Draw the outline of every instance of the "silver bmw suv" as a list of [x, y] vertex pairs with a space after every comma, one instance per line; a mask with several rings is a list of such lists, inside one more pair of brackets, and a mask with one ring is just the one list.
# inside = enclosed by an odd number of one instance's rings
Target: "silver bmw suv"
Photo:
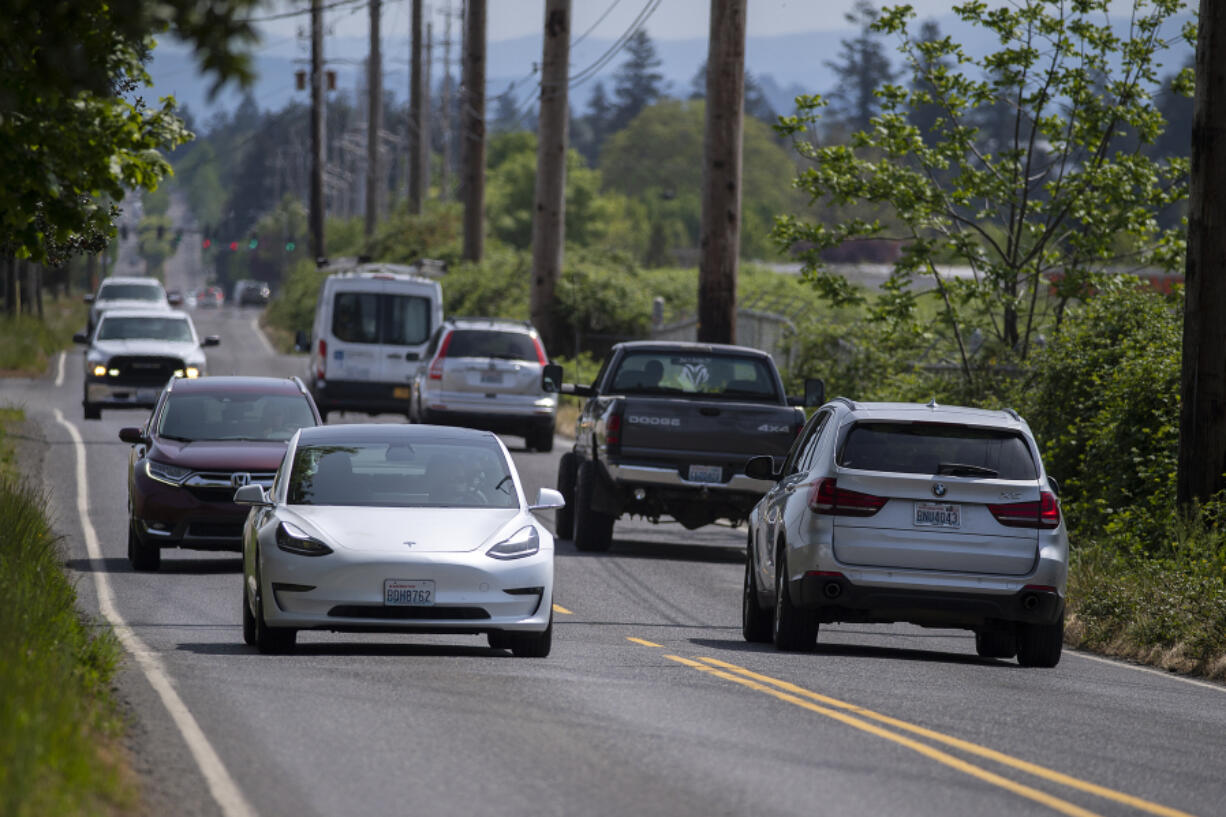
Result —
[[977, 654], [989, 658], [1016, 658], [1022, 666], [1054, 667], [1060, 659], [1063, 638], [1068, 542], [1054, 483], [1046, 474], [1030, 428], [1016, 413], [929, 404], [861, 403], [838, 397], [817, 410], [801, 431], [780, 469], [770, 457], [754, 457], [747, 465], [747, 475], [777, 481], [751, 512], [742, 607], [744, 637], [751, 642], [773, 642], [781, 650], [812, 650], [822, 622], [878, 623], [898, 622], [975, 631]]
[[413, 379], [409, 412], [410, 422], [461, 426], [524, 436], [527, 448], [547, 452], [553, 448], [558, 395], [544, 392], [541, 385], [543, 368], [549, 360], [537, 330], [528, 322], [486, 318], [451, 318], [444, 321], [431, 338]]

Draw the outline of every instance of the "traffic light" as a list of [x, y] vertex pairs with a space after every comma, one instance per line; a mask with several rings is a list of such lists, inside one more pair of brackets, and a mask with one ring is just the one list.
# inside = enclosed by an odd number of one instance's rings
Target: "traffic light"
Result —
[[253, 236], [248, 242], [248, 249], [253, 250], [257, 249], [258, 243], [258, 239]]
[[211, 246], [211, 240], [205, 236], [202, 241], [202, 249], [209, 249]]
[[237, 251], [238, 247], [238, 241], [231, 241], [228, 248], [232, 251]]
[[296, 242], [292, 239], [288, 239], [285, 245], [285, 250], [288, 252], [293, 252], [296, 248]]

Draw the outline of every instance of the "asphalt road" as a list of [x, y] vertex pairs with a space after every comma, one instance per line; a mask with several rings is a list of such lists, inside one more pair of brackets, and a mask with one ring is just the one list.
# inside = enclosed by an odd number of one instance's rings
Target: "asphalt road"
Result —
[[[23, 405], [44, 443], [25, 448], [26, 464], [41, 476], [84, 611], [97, 617], [105, 605], [131, 629], [122, 632], [134, 650], [118, 679], [132, 723], [130, 748], [154, 815], [613, 815], [1133, 815], [1226, 815], [1226, 689], [1069, 651], [1055, 670], [1021, 669], [1012, 661], [978, 660], [970, 633], [863, 625], [824, 625], [814, 654], [782, 654], [743, 642], [738, 626], [744, 531], [618, 523], [612, 552], [590, 556], [558, 543], [554, 654], [539, 661], [487, 649], [483, 637], [302, 634], [294, 656], [262, 656], [241, 643], [239, 559], [225, 554], [166, 552], [158, 574], [134, 574], [126, 562], [126, 452], [116, 431], [143, 421], [144, 411], [106, 411], [101, 421], [82, 421], [80, 352], [41, 379], [0, 381], [0, 404]], [[275, 356], [254, 328], [255, 313], [228, 308], [195, 313], [200, 332], [224, 338], [209, 357], [212, 373], [289, 374], [300, 371], [301, 359]], [[529, 489], [553, 484], [558, 454], [526, 453], [519, 438], [507, 438]], [[84, 452], [87, 502], [78, 495], [79, 452]], [[332, 422], [365, 420], [340, 414]]]

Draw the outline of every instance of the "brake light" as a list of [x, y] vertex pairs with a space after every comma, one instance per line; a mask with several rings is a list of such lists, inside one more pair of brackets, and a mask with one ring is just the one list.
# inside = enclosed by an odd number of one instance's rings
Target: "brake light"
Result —
[[317, 379], [321, 380], [325, 379], [326, 364], [327, 356], [327, 341], [321, 338], [318, 342], [318, 350], [319, 360], [316, 372]]
[[877, 513], [887, 502], [887, 498], [837, 487], [836, 478], [823, 478], [815, 486], [809, 500], [809, 508], [816, 514], [855, 517], [868, 517]]
[[548, 361], [544, 351], [543, 346], [539, 339], [540, 338], [533, 337], [532, 339], [537, 356], [539, 364], [543, 366], [549, 362]]
[[613, 413], [608, 416], [606, 423], [606, 441], [609, 446], [613, 446], [620, 445], [620, 432], [622, 425], [622, 417], [620, 413]]
[[1052, 492], [1042, 491], [1038, 501], [1001, 504], [989, 504], [987, 507], [996, 520], [1001, 524], [1008, 527], [1050, 529], [1058, 527], [1060, 520], [1059, 506]]
[[431, 380], [442, 380], [444, 361], [453, 333], [449, 332], [444, 338], [434, 359], [431, 363], [428, 372], [428, 378]]

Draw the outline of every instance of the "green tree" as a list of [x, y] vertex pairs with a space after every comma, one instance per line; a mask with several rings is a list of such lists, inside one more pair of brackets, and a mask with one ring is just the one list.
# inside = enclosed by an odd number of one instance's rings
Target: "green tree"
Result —
[[895, 81], [897, 76], [878, 31], [875, 26], [879, 13], [869, 0], [857, 0], [853, 11], [844, 15], [847, 22], [859, 28], [855, 37], [841, 41], [840, 59], [825, 62], [838, 78], [835, 89], [828, 95], [836, 116], [853, 129], [864, 129], [878, 112], [880, 105], [876, 92], [882, 86]]
[[663, 75], [659, 70], [662, 62], [657, 55], [655, 47], [645, 30], [640, 28], [629, 39], [626, 46], [628, 56], [616, 73], [613, 91], [614, 107], [608, 123], [608, 132], [614, 133], [623, 129], [646, 107], [654, 103], [664, 94], [665, 86]]
[[[890, 85], [877, 92], [883, 110], [846, 146], [816, 147], [797, 138], [797, 149], [813, 163], [796, 182], [816, 203], [842, 205], [865, 202], [887, 206], [905, 246], [884, 296], [873, 304], [873, 316], [915, 332], [916, 300], [909, 284], [917, 274], [933, 281], [943, 304], [937, 329], [948, 328], [967, 383], [975, 379], [967, 343], [969, 329], [981, 323], [995, 359], [1025, 361], [1047, 319], [1057, 319], [1064, 299], [1084, 295], [1096, 276], [1122, 265], [1175, 269], [1183, 258], [1184, 234], [1158, 226], [1156, 213], [1186, 195], [1187, 159], [1154, 160], [1144, 153], [1166, 124], [1152, 97], [1157, 84], [1155, 55], [1167, 47], [1162, 25], [1183, 5], [1176, 0], [1139, 4], [1124, 35], [1116, 35], [1107, 14], [1108, 0], [1087, 0], [1071, 5], [1041, 0], [1026, 0], [991, 10], [981, 1], [955, 7], [962, 21], [990, 32], [1002, 45], [998, 51], [976, 60], [950, 39], [920, 40], [909, 35], [910, 7], [885, 9], [873, 29], [898, 36], [911, 71], [923, 74], [908, 88]], [[846, 241], [888, 235], [882, 220], [853, 219], [831, 225], [790, 216], [778, 220], [774, 233], [782, 247], [802, 247], [807, 276], [836, 302], [858, 297], [845, 280], [821, 266], [820, 251]], [[1014, 101], [1015, 126], [1009, 142], [991, 153], [981, 150], [973, 110], [1007, 98]], [[782, 129], [796, 137], [815, 122], [825, 102], [808, 96]], [[908, 117], [917, 106], [932, 104], [942, 110], [929, 145]], [[974, 277], [951, 279], [937, 265], [949, 258], [969, 266]], [[1135, 134], [1131, 151], [1118, 149], [1119, 134], [1127, 129]]]

